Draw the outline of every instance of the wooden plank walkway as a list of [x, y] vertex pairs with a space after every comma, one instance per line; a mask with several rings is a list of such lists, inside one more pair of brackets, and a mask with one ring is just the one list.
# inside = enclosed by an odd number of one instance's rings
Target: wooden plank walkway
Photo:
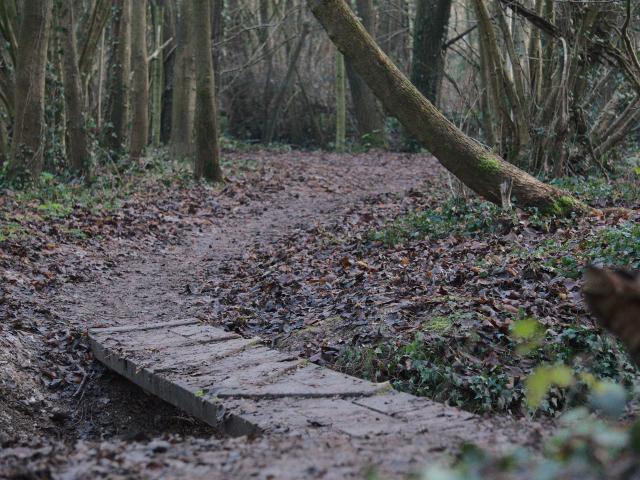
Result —
[[263, 432], [281, 432], [332, 431], [355, 437], [396, 434], [409, 435], [424, 433], [464, 438], [467, 431], [476, 434], [483, 424], [480, 418], [469, 413], [424, 399], [394, 391], [388, 384], [377, 384], [339, 373], [264, 346], [258, 338], [246, 339], [191, 318], [176, 322], [90, 329], [90, 341], [95, 358], [146, 390], [231, 436], [238, 436]]

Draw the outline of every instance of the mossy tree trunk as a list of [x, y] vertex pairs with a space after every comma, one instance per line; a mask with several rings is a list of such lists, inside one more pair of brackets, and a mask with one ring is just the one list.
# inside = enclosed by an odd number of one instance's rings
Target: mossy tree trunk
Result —
[[15, 110], [9, 172], [9, 179], [25, 176], [36, 177], [42, 172], [45, 140], [44, 102], [45, 98], [45, 74], [53, 1], [49, 0], [24, 1], [18, 37], [18, 47], [15, 77]]
[[358, 20], [344, 0], [306, 0], [312, 11], [328, 33], [332, 41], [350, 62], [391, 114], [395, 115], [408, 131], [426, 147], [444, 166], [467, 186], [490, 201], [501, 205], [501, 184], [508, 182], [512, 184], [512, 192], [521, 207], [535, 207], [550, 213], [565, 214], [571, 211], [587, 211], [588, 207], [572, 198], [565, 192], [542, 182], [507, 162], [466, 135], [438, 111], [397, 68], [377, 45]]
[[85, 175], [88, 173], [90, 160], [86, 125], [83, 111], [84, 97], [80, 79], [80, 75], [74, 27], [74, 11], [73, 6], [74, 0], [64, 0], [61, 11], [61, 22], [63, 38], [63, 74], [64, 96], [66, 115], [66, 124], [68, 139], [68, 149], [69, 165], [74, 172]]
[[196, 179], [204, 178], [216, 182], [221, 182], [223, 178], [220, 162], [219, 137], [217, 111], [217, 103], [215, 99], [215, 83], [213, 67], [211, 32], [211, 0], [194, 1], [191, 7], [192, 19], [192, 40], [196, 69], [196, 100], [195, 123], [196, 147], [195, 158], [194, 175]]
[[132, 0], [132, 46], [131, 63], [133, 75], [131, 96], [132, 110], [132, 121], [130, 147], [130, 154], [133, 159], [139, 158], [143, 153], [148, 141], [149, 125], [149, 90], [148, 67], [146, 35], [147, 0]]

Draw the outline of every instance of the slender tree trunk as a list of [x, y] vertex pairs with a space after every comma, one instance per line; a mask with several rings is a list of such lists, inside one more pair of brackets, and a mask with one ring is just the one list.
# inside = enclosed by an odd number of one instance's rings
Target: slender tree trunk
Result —
[[193, 44], [196, 69], [196, 110], [195, 114], [196, 152], [194, 171], [195, 178], [199, 179], [203, 177], [208, 180], [221, 183], [223, 176], [220, 166], [219, 135], [218, 128], [217, 107], [215, 99], [215, 84], [213, 68], [211, 33], [211, 0], [205, 0], [200, 2], [194, 2], [192, 6]]
[[100, 42], [99, 54], [98, 81], [98, 96], [97, 101], [96, 124], [98, 131], [102, 130], [103, 122], [103, 115], [104, 83], [105, 52], [105, 37], [106, 33], [103, 29]]
[[275, 134], [275, 130], [281, 113], [284, 109], [286, 96], [292, 82], [298, 60], [307, 36], [309, 32], [309, 23], [304, 23], [300, 36], [290, 59], [286, 74], [276, 94], [271, 110], [271, 114], [268, 121], [266, 130], [265, 143], [268, 144], [272, 143]]
[[146, 36], [147, 0], [132, 0], [132, 49], [131, 62], [133, 75], [132, 88], [132, 122], [130, 148], [131, 157], [135, 159], [141, 156], [148, 142], [149, 124], [149, 90]]
[[[218, 45], [224, 40], [225, 22], [225, 18], [224, 14], [225, 4], [225, 0], [214, 0], [212, 8], [212, 18], [213, 50], [213, 56], [214, 76], [219, 79], [220, 75], [220, 70], [221, 66], [223, 49]], [[219, 100], [220, 81], [215, 81], [216, 93], [216, 99]]]
[[[366, 84], [358, 75], [347, 61], [346, 66], [347, 76], [349, 83], [358, 132], [360, 138], [375, 146], [379, 146], [384, 145], [385, 141], [384, 130], [384, 116], [382, 111], [378, 105], [377, 99]], [[372, 0], [356, 0], [357, 12], [363, 24], [369, 33], [375, 37], [375, 12]]]
[[172, 109], [171, 136], [171, 148], [172, 154], [180, 158], [190, 155], [193, 151], [193, 132], [195, 109], [195, 65], [193, 56], [191, 14], [193, 6], [191, 0], [178, 0], [177, 8], [178, 12], [177, 37], [177, 42]]
[[390, 112], [450, 171], [466, 185], [480, 195], [497, 204], [501, 204], [501, 183], [512, 182], [512, 192], [520, 206], [538, 208], [545, 212], [565, 214], [571, 211], [589, 211], [588, 207], [569, 196], [566, 192], [541, 182], [525, 172], [508, 163], [467, 136], [441, 114], [408, 80], [380, 49], [359, 22], [344, 0], [307, 0], [308, 4], [333, 41]]
[[151, 115], [151, 131], [152, 145], [156, 148], [160, 146], [162, 111], [162, 96], [164, 85], [164, 74], [163, 70], [164, 56], [161, 48], [163, 41], [164, 6], [161, 0], [155, 0], [152, 4], [152, 15], [153, 23], [155, 56], [152, 60], [152, 92]]
[[87, 131], [83, 111], [84, 100], [82, 87], [80, 81], [80, 76], [74, 27], [74, 13], [73, 6], [74, 0], [64, 0], [61, 15], [61, 21], [63, 33], [63, 76], [64, 96], [66, 115], [66, 123], [68, 138], [68, 151], [69, 163], [72, 170], [83, 175], [88, 174], [90, 157], [88, 145]]
[[24, 2], [18, 38], [18, 51], [15, 78], [15, 109], [9, 178], [14, 179], [19, 176], [27, 175], [36, 178], [42, 172], [45, 134], [44, 109], [45, 89], [45, 73], [53, 0], [39, 0]]
[[116, 42], [113, 61], [111, 65], [111, 74], [109, 78], [109, 109], [107, 117], [110, 124], [108, 131], [107, 142], [111, 149], [115, 151], [121, 151], [127, 140], [127, 135], [130, 107], [130, 101], [129, 97], [130, 89], [131, 57], [131, 0], [118, 0], [116, 7], [116, 17], [114, 25], [114, 35]]
[[335, 148], [337, 152], [341, 153], [345, 151], [346, 131], [346, 93], [345, 70], [345, 61], [344, 56], [339, 50], [336, 54], [336, 85], [335, 89], [336, 93], [336, 133]]
[[111, 14], [112, 6], [112, 0], [96, 0], [92, 10], [88, 26], [78, 61], [80, 71], [83, 77], [88, 77], [94, 65], [95, 53], [97, 50], [99, 41]]

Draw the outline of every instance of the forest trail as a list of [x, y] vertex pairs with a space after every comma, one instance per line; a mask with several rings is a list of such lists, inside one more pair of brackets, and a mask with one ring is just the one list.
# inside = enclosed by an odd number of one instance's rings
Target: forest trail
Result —
[[[432, 159], [415, 156], [372, 154], [365, 155], [298, 154], [272, 156], [267, 159], [268, 169], [259, 192], [246, 189], [240, 202], [228, 212], [215, 218], [199, 218], [195, 207], [192, 215], [195, 228], [174, 245], [157, 242], [132, 248], [131, 243], [112, 242], [94, 255], [107, 255], [113, 267], [96, 272], [89, 281], [66, 283], [50, 300], [58, 315], [77, 329], [178, 321], [193, 317], [215, 325], [225, 321], [216, 317], [216, 291], [211, 285], [211, 277], [224, 277], [253, 243], [277, 243], [297, 225], [321, 225], [335, 220], [379, 195], [406, 195], [415, 188], [429, 189], [429, 182], [442, 181], [442, 171]], [[459, 412], [460, 428], [456, 428], [455, 408], [438, 420], [436, 430], [429, 433], [429, 418], [422, 418], [423, 432], [417, 435], [415, 429], [356, 437], [328, 428], [285, 429], [254, 437], [231, 438], [215, 436], [209, 427], [184, 417], [113, 374], [97, 369], [90, 374], [76, 410], [80, 441], [69, 452], [69, 459], [59, 460], [55, 470], [77, 476], [94, 477], [114, 470], [102, 469], [106, 450], [111, 468], [134, 476], [208, 478], [218, 475], [234, 478], [331, 478], [360, 477], [371, 467], [387, 479], [419, 470], [431, 458], [454, 453], [462, 441], [474, 441], [489, 447], [507, 443], [529, 444], [535, 425], [499, 418], [483, 419]], [[83, 440], [82, 430], [108, 423], [116, 436], [97, 445], [90, 434]], [[476, 427], [469, 428], [469, 417]]]
[[200, 307], [205, 303], [201, 296], [192, 294], [202, 290], [211, 276], [221, 274], [254, 243], [275, 243], [292, 227], [302, 224], [322, 224], [338, 219], [355, 206], [373, 196], [386, 193], [401, 194], [421, 186], [440, 175], [441, 169], [433, 159], [386, 154], [359, 156], [321, 154], [315, 155], [276, 156], [274, 168], [285, 173], [267, 189], [268, 198], [257, 197], [234, 209], [231, 214], [203, 224], [182, 241], [181, 245], [153, 249], [143, 248], [139, 251], [114, 251], [112, 257], [127, 258], [116, 270], [92, 283], [76, 285], [67, 292], [70, 298], [82, 299], [81, 303], [68, 305], [67, 315], [84, 328], [123, 325], [132, 322], [174, 320], [187, 317], [204, 318]]

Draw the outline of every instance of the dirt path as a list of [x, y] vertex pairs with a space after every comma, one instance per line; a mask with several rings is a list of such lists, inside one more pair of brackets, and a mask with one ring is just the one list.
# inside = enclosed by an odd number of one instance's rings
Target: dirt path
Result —
[[[416, 156], [382, 155], [337, 156], [328, 154], [269, 156], [267, 186], [260, 191], [246, 191], [238, 205], [221, 218], [205, 219], [177, 245], [142, 245], [134, 248], [128, 243], [111, 242], [102, 255], [110, 259], [112, 267], [98, 272], [90, 282], [65, 284], [51, 300], [56, 313], [76, 328], [121, 325], [146, 321], [171, 321], [193, 316], [217, 324], [223, 320], [211, 316], [216, 291], [206, 288], [212, 275], [223, 275], [253, 242], [276, 242], [294, 226], [320, 224], [335, 221], [350, 209], [373, 196], [387, 193], [400, 195], [431, 182], [441, 182], [442, 174], [434, 161]], [[51, 449], [32, 459], [29, 468], [53, 468], [72, 478], [119, 474], [150, 477], [229, 478], [297, 478], [301, 476], [330, 478], [359, 477], [372, 465], [384, 475], [395, 476], [406, 474], [420, 467], [429, 456], [453, 447], [441, 439], [407, 438], [398, 445], [382, 445], [374, 438], [355, 441], [343, 436], [317, 438], [286, 435], [249, 439], [216, 438], [208, 427], [183, 416], [174, 409], [155, 400], [116, 376], [96, 366], [85, 381], [81, 395], [69, 422], [75, 425], [81, 440], [65, 452]], [[494, 421], [493, 428], [501, 429], [501, 421]], [[193, 208], [193, 217], [198, 218], [198, 208]], [[109, 443], [99, 442], [99, 438], [110, 438]]]

